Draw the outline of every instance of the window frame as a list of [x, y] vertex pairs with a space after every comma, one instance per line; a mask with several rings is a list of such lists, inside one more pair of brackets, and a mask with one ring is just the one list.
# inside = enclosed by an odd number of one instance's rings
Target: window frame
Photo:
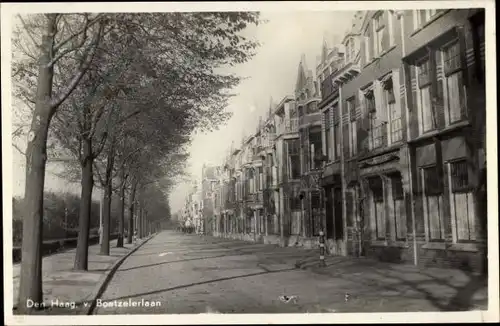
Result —
[[[437, 121], [435, 121], [435, 115], [432, 98], [433, 96], [433, 84], [432, 67], [431, 54], [428, 53], [424, 56], [420, 58], [415, 62], [414, 67], [416, 73], [417, 93], [419, 134], [422, 135], [426, 133], [431, 132], [437, 129], [438, 125]], [[423, 94], [422, 89], [425, 89], [428, 88], [429, 94], [429, 114], [431, 118], [431, 127], [427, 126], [428, 129], [426, 129], [424, 118]], [[423, 63], [426, 63], [426, 74], [421, 74]], [[422, 78], [421, 75], [425, 75], [426, 79]], [[421, 78], [425, 81], [421, 82]]]
[[[466, 243], [477, 241], [476, 226], [477, 221], [476, 214], [474, 203], [472, 203], [472, 216], [469, 215], [469, 196], [474, 196], [474, 189], [471, 183], [470, 167], [468, 164], [468, 158], [465, 157], [448, 161], [445, 163], [448, 173], [449, 196], [450, 202], [450, 209], [453, 243]], [[456, 205], [456, 196], [466, 195], [467, 199], [466, 201], [467, 213], [467, 238], [459, 238], [458, 219]], [[468, 186], [464, 187], [458, 191], [454, 191], [453, 184], [452, 165], [463, 162], [466, 166]], [[474, 197], [472, 197], [473, 201]]]
[[[462, 50], [460, 47], [460, 42], [458, 37], [457, 37], [438, 48], [441, 53], [441, 64], [443, 68], [443, 91], [445, 110], [445, 125], [448, 126], [467, 120], [468, 117], [467, 112], [467, 92], [464, 85], [465, 69], [463, 65], [461, 55]], [[449, 78], [457, 74], [460, 74], [458, 90], [460, 107], [458, 108], [460, 117], [456, 121], [451, 121], [452, 115], [452, 109], [450, 105], [450, 95]], [[450, 69], [447, 69], [446, 62], [452, 58], [458, 59], [458, 65]], [[457, 52], [453, 57], [447, 57], [447, 50], [456, 46]]]
[[346, 106], [348, 111], [349, 117], [349, 142], [350, 156], [352, 157], [356, 155], [357, 153], [357, 119], [356, 114], [355, 97], [353, 96], [346, 100]]
[[[433, 242], [444, 242], [446, 236], [445, 223], [444, 219], [445, 219], [443, 208], [444, 204], [444, 190], [443, 183], [441, 179], [439, 179], [439, 168], [437, 164], [428, 164], [430, 165], [420, 166], [419, 169], [421, 182], [422, 196], [422, 201], [424, 213], [424, 217], [426, 229], [426, 237], [428, 241]], [[439, 222], [439, 230], [440, 238], [431, 238], [431, 220], [429, 208], [429, 197], [436, 197], [438, 202], [439, 210], [438, 214]], [[433, 188], [433, 190], [428, 192], [430, 186], [427, 185], [426, 180], [426, 170], [430, 169], [432, 168], [436, 169], [437, 176], [435, 179], [438, 183], [439, 187]]]

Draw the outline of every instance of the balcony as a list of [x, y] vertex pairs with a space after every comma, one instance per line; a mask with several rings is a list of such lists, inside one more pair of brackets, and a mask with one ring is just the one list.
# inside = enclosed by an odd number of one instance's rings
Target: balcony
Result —
[[360, 73], [360, 66], [358, 62], [357, 63], [355, 58], [352, 59], [346, 62], [337, 72], [334, 73], [335, 76], [334, 79], [340, 82], [344, 83], [350, 81]]
[[275, 134], [273, 133], [267, 133], [266, 135], [262, 137], [262, 147], [263, 149], [267, 149], [272, 148], [272, 147], [274, 144]]
[[313, 112], [315, 113], [306, 114], [300, 117], [299, 118], [299, 126], [304, 126], [317, 123], [317, 124], [321, 123], [321, 113], [319, 112]]

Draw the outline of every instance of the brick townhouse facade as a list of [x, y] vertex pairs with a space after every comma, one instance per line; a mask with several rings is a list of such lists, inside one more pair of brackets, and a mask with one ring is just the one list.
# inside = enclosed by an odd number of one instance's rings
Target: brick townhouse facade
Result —
[[350, 28], [341, 42], [330, 47], [325, 40], [315, 71], [317, 80], [307, 66], [304, 57], [300, 60], [294, 96], [286, 96], [276, 105], [272, 103], [267, 116], [259, 121], [256, 132], [243, 140], [240, 148], [232, 148], [222, 165], [227, 174], [221, 185], [227, 184], [227, 190], [220, 193], [230, 215], [225, 222], [218, 222], [218, 234], [265, 243], [278, 243], [283, 246], [317, 247], [317, 235], [321, 229], [326, 233], [328, 253], [334, 255], [372, 256], [384, 261], [413, 263], [425, 266], [443, 265], [481, 271], [486, 265], [486, 192], [485, 109], [484, 9], [447, 9], [445, 10], [359, 11], [354, 14]]

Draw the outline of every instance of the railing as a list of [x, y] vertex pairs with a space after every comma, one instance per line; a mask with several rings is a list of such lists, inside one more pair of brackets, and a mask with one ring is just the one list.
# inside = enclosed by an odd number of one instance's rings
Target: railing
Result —
[[387, 145], [387, 129], [386, 122], [385, 122], [373, 127], [372, 128], [369, 133], [369, 149], [371, 150], [379, 148]]
[[[338, 91], [338, 87], [332, 80], [332, 74], [330, 74], [321, 84], [321, 94], [323, 99], [328, 97], [330, 95], [337, 91]], [[336, 72], [337, 71], [333, 72], [336, 73]]]
[[284, 129], [285, 133], [293, 133], [298, 132], [298, 118], [290, 118], [289, 120], [285, 120], [285, 127]]
[[391, 138], [391, 142], [397, 142], [403, 139], [402, 130], [402, 119], [400, 118], [396, 118], [391, 121], [391, 128], [390, 132]]

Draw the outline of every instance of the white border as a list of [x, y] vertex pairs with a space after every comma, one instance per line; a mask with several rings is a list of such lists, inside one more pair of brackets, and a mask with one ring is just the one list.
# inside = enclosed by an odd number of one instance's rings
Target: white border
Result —
[[4, 241], [4, 311], [6, 325], [44, 325], [87, 324], [92, 325], [115, 324], [205, 324], [292, 323], [383, 323], [394, 322], [409, 323], [432, 322], [459, 322], [498, 321], [499, 316], [498, 261], [498, 229], [497, 162], [495, 158], [497, 150], [496, 123], [496, 88], [495, 17], [495, 1], [474, 1], [354, 1], [248, 2], [180, 2], [158, 3], [17, 3], [1, 4], [1, 17], [2, 53], [1, 57], [2, 77], [2, 153], [3, 193], [4, 239], [11, 239], [12, 219], [12, 185], [10, 181], [12, 177], [11, 117], [10, 78], [11, 44], [10, 40], [11, 30], [10, 25], [11, 17], [14, 13], [100, 11], [108, 12], [173, 11], [319, 11], [329, 10], [334, 11], [355, 10], [461, 8], [482, 7], [486, 8], [485, 40], [486, 44], [485, 53], [488, 66], [486, 70], [487, 90], [487, 152], [491, 155], [488, 164], [488, 215], [489, 283], [489, 310], [452, 313], [447, 312], [425, 313], [356, 313], [334, 314], [237, 314], [161, 315], [83, 316], [12, 316], [12, 241]]

